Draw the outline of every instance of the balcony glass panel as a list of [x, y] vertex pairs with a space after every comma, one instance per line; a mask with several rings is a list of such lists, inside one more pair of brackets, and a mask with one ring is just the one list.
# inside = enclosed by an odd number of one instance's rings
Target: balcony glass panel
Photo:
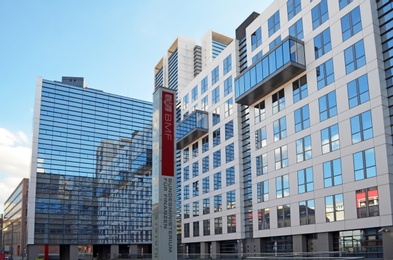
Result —
[[177, 126], [176, 136], [177, 138], [177, 149], [181, 149], [190, 144], [195, 140], [208, 132], [208, 113], [204, 111], [197, 110], [192, 113]]
[[304, 43], [296, 38], [290, 36], [285, 39], [274, 49], [268, 53], [258, 62], [252, 66], [236, 79], [235, 80], [235, 88], [236, 102], [245, 105], [250, 105], [271, 92], [287, 81], [298, 75], [305, 70], [305, 60]]

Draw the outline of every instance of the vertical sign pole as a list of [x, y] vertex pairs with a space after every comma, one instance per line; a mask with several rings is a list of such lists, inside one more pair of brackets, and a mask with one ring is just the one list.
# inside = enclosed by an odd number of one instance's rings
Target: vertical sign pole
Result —
[[176, 216], [176, 187], [175, 164], [175, 143], [176, 139], [175, 134], [175, 91], [170, 89], [161, 87], [156, 89], [153, 95], [153, 157], [152, 188], [153, 238], [152, 252], [154, 260], [162, 259], [167, 260], [177, 260]]

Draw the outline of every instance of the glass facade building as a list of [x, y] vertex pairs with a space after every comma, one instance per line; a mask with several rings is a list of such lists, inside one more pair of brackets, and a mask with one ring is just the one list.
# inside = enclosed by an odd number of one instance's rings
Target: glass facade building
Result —
[[26, 238], [26, 230], [27, 208], [27, 203], [28, 185], [29, 179], [24, 178], [5, 202], [4, 207], [4, 215], [3, 224], [2, 228], [3, 232], [2, 236], [3, 240], [1, 244], [3, 246], [3, 250], [9, 254], [9, 255], [21, 257], [21, 256], [25, 256]]
[[43, 245], [77, 246], [82, 245], [90, 245], [99, 255], [129, 253], [138, 246], [147, 245], [144, 253], [148, 253], [151, 242], [151, 174], [152, 152], [152, 103], [120, 96], [89, 88], [81, 84], [69, 85], [74, 82], [72, 77], [59, 82], [38, 79], [37, 85], [33, 143], [33, 152], [30, 185], [32, 189], [29, 199], [28, 243], [32, 255], [38, 251], [34, 246]]

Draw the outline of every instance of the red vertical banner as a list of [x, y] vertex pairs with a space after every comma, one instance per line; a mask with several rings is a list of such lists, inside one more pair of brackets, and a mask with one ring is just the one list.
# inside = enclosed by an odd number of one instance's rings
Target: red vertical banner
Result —
[[174, 177], [174, 162], [175, 162], [174, 158], [175, 126], [175, 122], [174, 99], [175, 97], [173, 93], [162, 91], [162, 100], [161, 98], [162, 106], [162, 123], [161, 127], [162, 149], [162, 176], [167, 176]]

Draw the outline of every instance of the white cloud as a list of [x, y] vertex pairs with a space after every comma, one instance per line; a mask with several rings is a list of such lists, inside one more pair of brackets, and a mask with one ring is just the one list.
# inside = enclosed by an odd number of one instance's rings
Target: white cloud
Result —
[[29, 139], [25, 133], [21, 131], [13, 133], [4, 128], [0, 128], [0, 198], [0, 213], [2, 213], [5, 200], [8, 198], [23, 178], [28, 178], [30, 174], [31, 150], [31, 145]]

